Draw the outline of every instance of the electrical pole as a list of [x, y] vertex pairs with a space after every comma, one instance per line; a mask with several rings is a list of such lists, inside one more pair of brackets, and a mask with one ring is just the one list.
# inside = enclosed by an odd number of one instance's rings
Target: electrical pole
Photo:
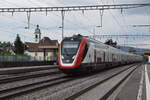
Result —
[[62, 41], [64, 37], [64, 21], [65, 11], [62, 10], [61, 12], [62, 20]]
[[64, 21], [65, 11], [82, 11], [82, 12], [90, 10], [98, 10], [100, 11], [101, 21], [101, 28], [102, 26], [102, 20], [103, 12], [104, 10], [115, 9], [121, 9], [121, 13], [123, 9], [127, 9], [136, 8], [150, 6], [150, 2], [146, 3], [132, 4], [118, 4], [114, 5], [116, 4], [108, 5], [93, 5], [87, 6], [89, 5], [81, 6], [74, 6], [58, 7], [29, 7], [23, 8], [25, 7], [15, 8], [0, 8], [0, 12], [2, 13], [7, 12], [8, 14], [8, 12], [12, 13], [13, 16], [13, 13], [18, 12], [27, 12], [28, 23], [28, 27], [25, 28], [29, 28], [30, 17], [31, 12], [46, 12], [46, 16], [47, 14], [47, 12], [56, 11], [54, 12], [59, 11], [61, 11], [62, 21], [62, 40], [64, 37]]

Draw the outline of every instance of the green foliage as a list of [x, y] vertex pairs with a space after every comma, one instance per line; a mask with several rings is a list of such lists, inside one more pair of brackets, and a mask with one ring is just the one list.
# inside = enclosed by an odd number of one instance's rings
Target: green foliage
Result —
[[5, 51], [0, 54], [3, 56], [14, 56], [14, 54], [13, 54], [9, 51]]
[[9, 42], [1, 42], [0, 40], [0, 56], [28, 56], [24, 54], [24, 52], [27, 48], [27, 47], [21, 40], [18, 34], [17, 35], [17, 36], [14, 43], [14, 45], [13, 47], [13, 43]]
[[23, 47], [25, 47], [18, 34], [17, 35], [16, 40], [14, 42], [14, 50], [15, 54], [18, 54], [21, 55], [19, 54], [23, 55], [24, 53], [25, 48]]
[[0, 56], [27, 56], [29, 55], [23, 54], [14, 54], [8, 51], [5, 51], [1, 53]]
[[9, 42], [0, 42], [0, 55], [7, 55], [5, 56], [9, 55], [7, 56], [11, 55], [13, 54], [11, 54], [13, 50], [13, 44]]
[[13, 56], [29, 56], [26, 54], [16, 54]]
[[0, 47], [4, 49], [5, 50], [10, 50], [13, 46], [13, 44], [9, 42], [0, 42]]

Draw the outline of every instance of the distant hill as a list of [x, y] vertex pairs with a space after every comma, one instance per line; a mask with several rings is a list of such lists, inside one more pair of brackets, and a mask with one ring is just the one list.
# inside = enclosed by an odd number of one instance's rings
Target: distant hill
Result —
[[126, 52], [127, 52], [132, 48], [133, 48], [137, 51], [135, 52], [139, 52], [150, 51], [150, 49], [137, 48], [128, 46], [117, 46], [117, 48], [122, 50]]

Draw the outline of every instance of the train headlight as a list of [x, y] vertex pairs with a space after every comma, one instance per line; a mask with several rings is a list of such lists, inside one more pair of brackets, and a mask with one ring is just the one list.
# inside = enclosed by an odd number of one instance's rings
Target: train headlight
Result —
[[62, 57], [61, 55], [61, 59], [64, 59], [63, 55]]
[[76, 55], [75, 55], [71, 58], [74, 59], [75, 59]]

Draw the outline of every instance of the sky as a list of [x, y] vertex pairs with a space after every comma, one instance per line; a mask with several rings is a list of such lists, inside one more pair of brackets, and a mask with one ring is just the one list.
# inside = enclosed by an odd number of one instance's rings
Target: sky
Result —
[[[95, 34], [98, 35], [106, 35], [104, 34], [110, 35], [114, 34], [116, 35], [139, 34], [137, 35], [145, 34], [149, 35], [150, 33], [150, 27], [132, 27], [132, 25], [150, 24], [150, 7], [143, 7], [141, 8], [137, 8], [125, 10], [123, 10], [121, 14], [121, 10], [104, 10], [102, 20], [102, 27], [100, 28], [95, 26], [100, 26], [101, 22], [100, 17], [100, 12], [98, 11], [84, 11], [84, 13], [81, 11], [73, 11], [65, 12], [64, 31], [64, 36], [68, 37], [73, 35], [76, 34], [87, 35], [85, 36], [93, 35], [95, 29]], [[23, 12], [24, 13], [14, 13], [12, 17], [12, 13], [0, 13], [0, 41], [9, 41], [13, 42], [15, 39], [17, 34], [19, 34], [21, 38], [22, 41], [27, 42], [35, 42], [34, 36], [34, 32], [37, 24], [40, 26], [42, 37], [46, 36], [53, 40], [57, 40], [61, 41], [61, 29], [59, 28], [61, 25], [61, 13], [59, 12], [48, 12], [47, 16], [45, 12], [31, 13], [30, 25], [30, 29], [25, 29], [26, 26], [27, 28], [27, 14]], [[150, 1], [148, 0], [0, 0], [0, 8], [4, 8], [33, 7], [53, 7], [60, 6], [58, 7], [65, 6], [87, 5], [92, 5], [113, 4], [118, 4], [139, 3], [150, 3]], [[111, 38], [119, 44], [122, 45], [129, 44], [127, 45], [134, 44], [144, 44], [142, 45], [136, 45], [136, 47], [143, 48], [150, 48], [150, 45], [143, 45], [146, 44], [150, 44], [150, 37], [136, 37], [132, 38], [130, 37], [126, 38], [114, 37], [116, 38], [109, 37]], [[99, 37], [95, 38], [100, 41], [104, 42], [107, 38], [97, 38]]]

